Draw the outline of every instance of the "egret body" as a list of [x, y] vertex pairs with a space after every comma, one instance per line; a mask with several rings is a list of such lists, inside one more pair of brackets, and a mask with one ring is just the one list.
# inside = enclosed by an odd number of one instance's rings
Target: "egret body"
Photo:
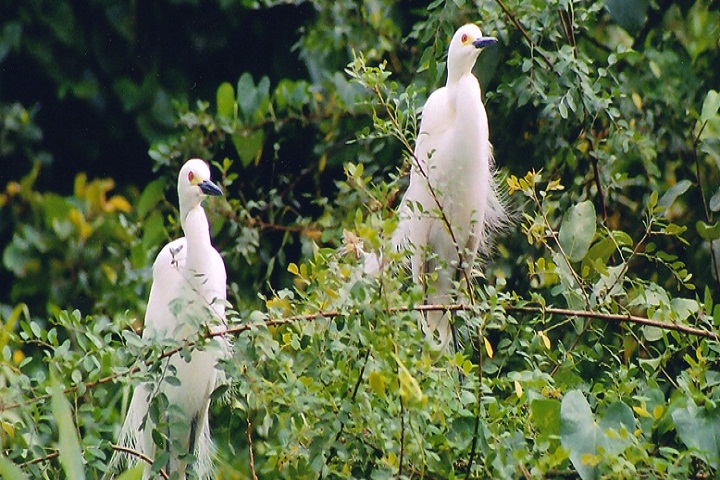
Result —
[[[450, 43], [447, 61], [447, 84], [432, 93], [423, 107], [420, 128], [416, 141], [409, 186], [399, 208], [399, 224], [393, 238], [395, 248], [410, 247], [412, 272], [415, 281], [425, 283], [427, 304], [450, 304], [454, 280], [460, 268], [468, 279], [479, 252], [487, 250], [489, 233], [501, 225], [505, 217], [504, 209], [497, 197], [487, 116], [481, 97], [480, 84], [471, 71], [481, 50], [497, 41], [494, 37], [484, 37], [476, 25], [468, 24], [457, 30]], [[437, 348], [441, 351], [446, 349], [454, 333], [448, 314], [439, 312], [427, 312], [424, 328], [427, 334], [437, 338]]]
[[[153, 266], [153, 280], [145, 316], [144, 339], [174, 339], [180, 341], [195, 338], [205, 325], [216, 331], [225, 322], [226, 272], [223, 259], [211, 243], [208, 220], [201, 204], [206, 195], [222, 195], [222, 191], [210, 180], [210, 169], [203, 160], [193, 159], [185, 163], [180, 172], [178, 182], [180, 220], [185, 236], [168, 243], [158, 254]], [[152, 438], [152, 429], [156, 427], [147, 414], [152, 398], [161, 392], [167, 397], [169, 408], [167, 435], [170, 440], [168, 447], [170, 458], [165, 468], [169, 476], [177, 472], [182, 480], [186, 477], [188, 462], [184, 455], [188, 453], [196, 457], [193, 467], [197, 477], [204, 480], [212, 478], [214, 449], [210, 436], [208, 418], [210, 395], [214, 389], [218, 373], [216, 367], [218, 360], [226, 353], [228, 346], [224, 339], [214, 340], [203, 349], [193, 351], [189, 361], [177, 354], [166, 359], [162, 375], [156, 384], [143, 383], [135, 389], [120, 436], [120, 445], [153, 459], [160, 453]], [[127, 455], [128, 464], [134, 464], [140, 460], [137, 456]], [[170, 383], [164, 379], [171, 376], [180, 381]], [[145, 472], [145, 478], [149, 477], [149, 465]]]

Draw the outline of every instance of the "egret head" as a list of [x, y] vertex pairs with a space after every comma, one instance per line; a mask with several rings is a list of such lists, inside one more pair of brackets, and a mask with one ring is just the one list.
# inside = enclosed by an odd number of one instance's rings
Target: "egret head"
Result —
[[178, 179], [178, 192], [181, 210], [181, 213], [184, 214], [191, 209], [200, 204], [203, 198], [208, 195], [217, 196], [223, 194], [221, 189], [211, 181], [210, 169], [206, 163], [200, 159], [191, 159], [186, 162], [181, 169]]
[[497, 42], [495, 37], [484, 37], [479, 27], [473, 24], [466, 24], [458, 29], [454, 35], [451, 41], [448, 53], [447, 65], [449, 74], [456, 76], [461, 76], [471, 71], [477, 57], [482, 49]]

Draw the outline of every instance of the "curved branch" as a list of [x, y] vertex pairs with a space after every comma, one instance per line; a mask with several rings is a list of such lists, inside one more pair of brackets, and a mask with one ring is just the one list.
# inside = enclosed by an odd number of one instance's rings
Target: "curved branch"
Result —
[[[114, 450], [131, 455], [137, 457], [151, 466], [154, 462], [153, 459], [138, 451], [119, 445], [115, 444], [111, 444], [111, 446]], [[164, 469], [160, 469], [159, 473], [165, 480], [169, 480], [169, 476]]]

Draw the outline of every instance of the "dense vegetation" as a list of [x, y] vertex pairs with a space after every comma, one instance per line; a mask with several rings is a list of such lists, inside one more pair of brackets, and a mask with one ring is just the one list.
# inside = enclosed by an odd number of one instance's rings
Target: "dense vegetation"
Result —
[[[11, 478], [100, 478], [106, 467], [134, 384], [153, 376], [173, 345], [148, 344], [139, 337], [154, 256], [168, 239], [178, 236], [175, 184], [178, 167], [193, 155], [208, 159], [227, 197], [207, 202], [214, 242], [227, 264], [234, 356], [223, 367], [233, 385], [218, 392], [210, 413], [220, 478], [714, 478], [720, 474], [720, 222], [720, 4], [707, 0], [503, 1], [363, 2], [212, 0], [74, 2], [0, 2], [0, 232], [5, 289], [0, 296], [0, 476]], [[444, 82], [444, 58], [452, 31], [468, 21], [501, 40], [482, 54], [475, 69], [484, 91], [495, 155], [516, 221], [497, 240], [494, 256], [479, 267], [470, 293], [459, 284], [458, 303], [450, 306], [464, 342], [458, 353], [435, 359], [417, 325], [423, 294], [387, 241], [397, 222], [393, 212], [405, 187], [420, 108], [431, 91]], [[377, 277], [363, 274], [362, 253], [373, 251], [389, 259]], [[181, 349], [203, 348], [203, 337], [181, 345]]]

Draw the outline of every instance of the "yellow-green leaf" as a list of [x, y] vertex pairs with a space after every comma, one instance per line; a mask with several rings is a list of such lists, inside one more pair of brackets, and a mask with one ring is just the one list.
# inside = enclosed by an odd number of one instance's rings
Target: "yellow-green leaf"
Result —
[[491, 344], [487, 337], [483, 337], [485, 349], [487, 354], [489, 358], [493, 358], [494, 354], [494, 352]]

